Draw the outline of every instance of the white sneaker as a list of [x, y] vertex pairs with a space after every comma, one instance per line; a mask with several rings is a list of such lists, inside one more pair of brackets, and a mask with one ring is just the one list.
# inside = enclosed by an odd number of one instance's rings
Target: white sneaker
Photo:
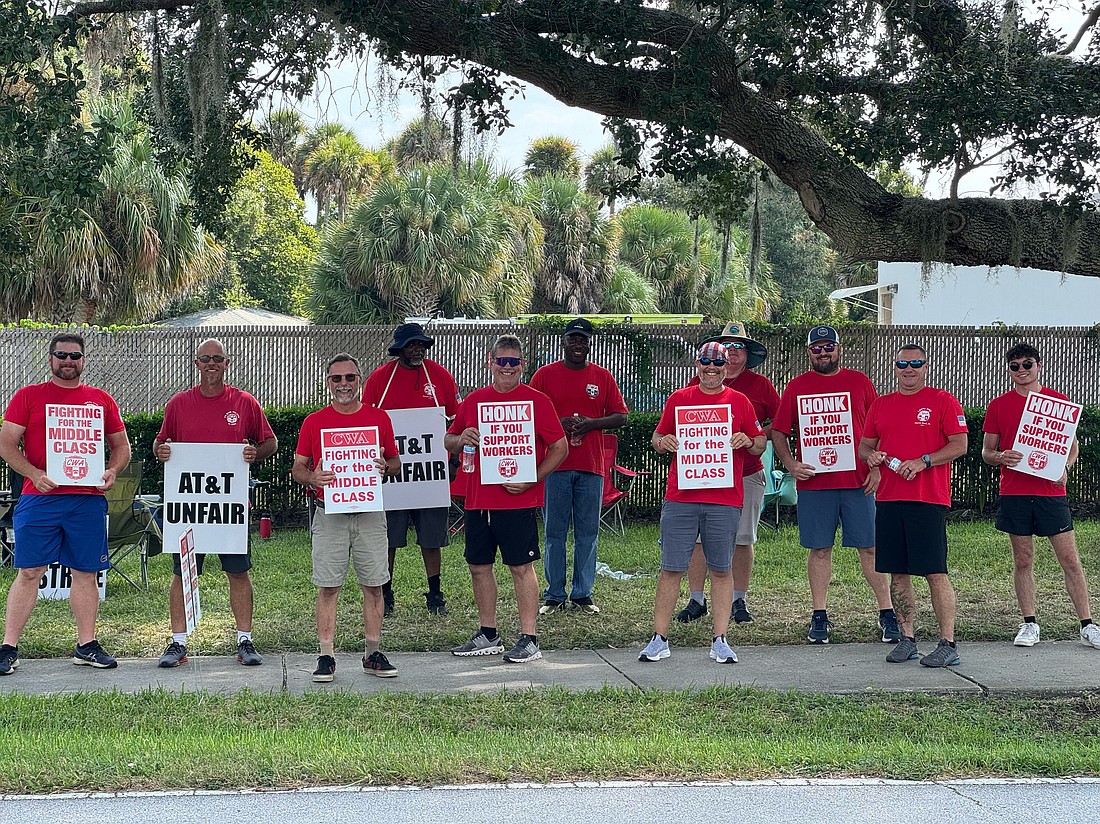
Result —
[[[1030, 622], [1020, 623], [1019, 630], [1013, 642], [1015, 646], [1024, 647], [1032, 647], [1040, 641], [1040, 627], [1038, 623]], [[1100, 628], [1099, 627], [1096, 634], [1099, 643], [1100, 641]], [[1084, 632], [1082, 629], [1082, 639], [1083, 643], [1090, 643], [1084, 639]]]
[[1100, 628], [1095, 624], [1091, 623], [1080, 629], [1080, 640], [1082, 644], [1095, 648], [1100, 649]]

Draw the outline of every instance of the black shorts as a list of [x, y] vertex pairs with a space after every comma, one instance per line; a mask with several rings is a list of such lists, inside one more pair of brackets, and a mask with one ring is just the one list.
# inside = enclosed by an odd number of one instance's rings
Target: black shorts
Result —
[[883, 573], [906, 574], [921, 576], [948, 572], [947, 565], [946, 506], [921, 502], [879, 502], [876, 507], [876, 571]]
[[[224, 554], [214, 555], [219, 559], [223, 572], [235, 574], [248, 572], [252, 567], [251, 556], [250, 552], [242, 554]], [[175, 575], [181, 576], [181, 565], [180, 556], [177, 552], [173, 557], [173, 570]], [[207, 556], [203, 554], [196, 554], [197, 572], [202, 575], [204, 560]]]
[[996, 529], [1011, 535], [1048, 537], [1072, 531], [1074, 527], [1066, 496], [1039, 496], [1007, 495], [1000, 498], [995, 521]]
[[444, 507], [412, 510], [394, 510], [386, 512], [388, 543], [389, 548], [406, 547], [410, 520], [415, 528], [417, 543], [421, 548], [440, 548], [449, 545], [449, 508]]
[[467, 562], [472, 565], [485, 565], [495, 563], [498, 547], [503, 563], [509, 566], [519, 566], [539, 560], [538, 508], [511, 510], [465, 510], [465, 537], [466, 541], [465, 556]]

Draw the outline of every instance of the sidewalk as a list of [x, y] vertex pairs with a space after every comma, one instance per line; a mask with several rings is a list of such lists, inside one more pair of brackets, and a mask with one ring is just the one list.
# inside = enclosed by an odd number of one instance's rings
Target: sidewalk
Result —
[[[242, 689], [299, 694], [320, 690], [348, 690], [356, 692], [480, 693], [556, 686], [578, 691], [615, 687], [625, 689], [699, 689], [719, 685], [850, 695], [877, 691], [895, 693], [1061, 695], [1100, 691], [1100, 652], [1069, 640], [1042, 643], [1032, 648], [1015, 648], [1009, 642], [960, 643], [961, 665], [940, 670], [921, 667], [916, 660], [901, 664], [886, 664], [887, 644], [849, 644], [753, 647], [737, 648], [740, 663], [719, 665], [709, 659], [707, 648], [672, 647], [672, 657], [659, 663], [638, 662], [638, 649], [583, 651], [549, 649], [541, 660], [525, 664], [507, 664], [498, 656], [459, 658], [446, 653], [389, 653], [389, 659], [400, 669], [398, 678], [379, 678], [362, 671], [360, 654], [338, 654], [335, 682], [315, 685], [310, 678], [318, 656], [300, 653], [266, 655], [262, 667], [242, 667], [231, 656], [195, 657], [176, 669], [157, 669], [156, 659], [120, 659], [117, 670], [103, 670], [74, 666], [69, 659], [23, 659], [18, 670], [0, 679], [0, 693], [46, 694], [109, 689], [127, 693], [160, 688], [170, 691], [232, 693]], [[922, 641], [921, 654], [932, 651], [934, 643]]]

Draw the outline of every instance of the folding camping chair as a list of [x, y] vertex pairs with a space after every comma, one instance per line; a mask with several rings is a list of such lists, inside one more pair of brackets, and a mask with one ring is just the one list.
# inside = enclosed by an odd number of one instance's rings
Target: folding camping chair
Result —
[[[765, 481], [765, 488], [760, 523], [774, 529], [778, 529], [780, 517], [780, 506], [795, 506], [797, 502], [796, 478], [781, 468], [776, 468], [773, 446], [769, 439], [761, 459], [764, 467]], [[770, 504], [775, 504], [774, 522], [768, 522], [764, 517]]]
[[14, 564], [14, 557], [15, 537], [13, 520], [15, 508], [22, 490], [24, 477], [9, 468], [8, 472], [9, 482], [9, 491], [5, 494], [0, 493], [0, 507], [4, 508], [3, 513], [0, 517], [0, 567]]
[[[116, 479], [111, 489], [106, 492], [108, 507], [108, 552], [111, 569], [137, 589], [148, 590], [148, 558], [161, 553], [163, 540], [159, 521], [161, 504], [160, 497], [140, 495], [142, 464], [134, 460]], [[140, 585], [118, 566], [135, 552], [138, 556], [140, 565]]]
[[649, 473], [642, 471], [634, 471], [617, 464], [618, 438], [615, 434], [604, 433], [604, 481], [600, 517], [600, 528], [625, 536], [625, 526], [624, 511], [631, 490], [638, 476]]

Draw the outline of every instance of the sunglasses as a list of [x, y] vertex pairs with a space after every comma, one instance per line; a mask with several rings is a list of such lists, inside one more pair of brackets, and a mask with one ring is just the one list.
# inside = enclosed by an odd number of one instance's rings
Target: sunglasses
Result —
[[703, 366], [708, 366], [713, 365], [720, 368], [725, 366], [727, 362], [725, 359], [713, 359], [704, 357], [698, 359], [698, 363]]
[[1022, 368], [1026, 370], [1030, 370], [1035, 365], [1035, 361], [1031, 359], [1027, 359], [1021, 362], [1011, 362], [1007, 365], [1011, 371], [1015, 372]]
[[522, 363], [522, 358], [516, 357], [496, 357], [493, 361], [500, 367], [507, 367], [512, 368], [517, 367]]
[[74, 361], [81, 360], [85, 355], [81, 352], [52, 351], [50, 355], [59, 360], [65, 360], [70, 359]]
[[227, 356], [221, 355], [197, 355], [196, 360], [205, 364], [211, 362], [218, 364], [220, 364], [228, 360]]
[[746, 344], [739, 342], [731, 342], [724, 344], [726, 349], [741, 350], [746, 349]]
[[924, 366], [927, 361], [923, 359], [917, 359], [913, 360], [899, 360], [895, 361], [896, 368], [901, 369], [911, 368], [918, 369]]
[[359, 379], [360, 375], [352, 373], [347, 374], [333, 374], [328, 376], [328, 379], [333, 382], [338, 384], [342, 382], [353, 383]]
[[820, 345], [814, 345], [809, 347], [811, 353], [815, 354], [828, 353], [834, 352], [837, 344], [831, 343]]

